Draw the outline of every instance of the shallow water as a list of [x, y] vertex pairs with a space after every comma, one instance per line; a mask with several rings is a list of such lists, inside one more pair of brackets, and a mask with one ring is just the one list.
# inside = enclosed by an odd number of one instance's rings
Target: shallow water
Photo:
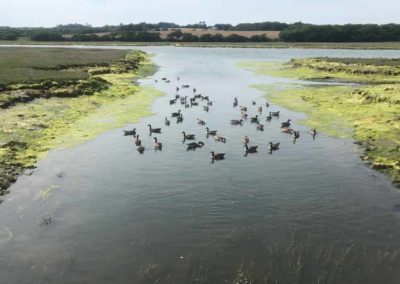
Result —
[[[308, 129], [296, 122], [306, 116], [272, 104], [270, 110], [281, 110], [281, 118], [266, 124], [264, 111], [262, 119], [266, 131], [258, 133], [248, 121], [242, 127], [229, 125], [229, 119], [239, 119], [239, 110], [232, 107], [233, 98], [238, 97], [240, 105], [249, 106], [251, 116], [257, 112], [250, 102], [254, 99], [261, 106], [266, 101], [262, 93], [248, 86], [255, 83], [291, 82], [286, 79], [256, 76], [237, 67], [237, 62], [252, 60], [287, 60], [294, 57], [318, 56], [399, 57], [400, 51], [314, 50], [290, 49], [227, 49], [151, 47], [142, 49], [155, 54], [154, 60], [160, 66], [159, 73], [140, 83], [155, 86], [168, 94], [154, 103], [154, 116], [142, 119], [141, 123], [128, 125], [124, 129], [136, 127], [146, 148], [144, 155], [137, 154], [132, 137], [123, 137], [121, 128], [105, 133], [93, 140], [71, 149], [51, 152], [47, 158], [39, 163], [33, 174], [19, 179], [0, 208], [0, 283], [233, 283], [249, 283], [244, 279], [251, 279], [255, 283], [397, 283], [400, 275], [400, 214], [392, 206], [400, 200], [399, 191], [392, 186], [388, 178], [370, 169], [360, 160], [358, 150], [351, 140], [336, 139], [320, 133], [314, 141], [307, 133]], [[197, 107], [185, 110], [179, 105], [170, 106], [168, 102], [175, 93], [177, 75], [181, 78], [180, 84], [195, 86], [200, 93], [210, 96], [213, 105], [208, 113]], [[205, 127], [196, 124], [196, 117], [205, 120], [210, 129], [216, 129], [227, 137], [227, 144], [218, 143], [205, 136]], [[198, 140], [205, 142], [205, 147], [187, 153], [181, 131], [196, 134]], [[294, 128], [301, 131], [301, 138], [293, 145], [291, 137], [280, 132], [280, 122], [292, 118]], [[154, 151], [152, 139], [148, 134], [147, 123], [163, 128], [162, 134], [155, 134], [164, 145], [163, 151]], [[259, 145], [259, 152], [245, 157], [241, 141], [244, 135], [249, 135], [252, 145]], [[181, 108], [185, 119], [180, 125], [172, 118], [170, 127], [163, 125], [164, 117]], [[211, 163], [210, 154], [212, 150], [226, 153], [226, 160]], [[270, 155], [267, 150], [268, 141], [281, 142], [281, 149]], [[171, 84], [153, 81], [163, 77], [171, 78]], [[51, 223], [44, 226], [42, 218], [51, 218]], [[192, 96], [191, 88], [179, 92]]]

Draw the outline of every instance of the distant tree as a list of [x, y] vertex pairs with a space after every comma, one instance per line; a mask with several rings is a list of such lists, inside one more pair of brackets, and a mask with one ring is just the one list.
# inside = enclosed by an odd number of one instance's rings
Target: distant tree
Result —
[[199, 37], [194, 35], [190, 33], [183, 33], [181, 40], [181, 41], [186, 42], [195, 42], [199, 41]]
[[226, 39], [222, 34], [218, 33], [216, 34], [214, 34], [213, 37], [213, 41], [218, 42], [222, 42], [226, 41]]
[[226, 37], [225, 38], [226, 41], [229, 42], [244, 42], [249, 41], [249, 37], [248, 39], [247, 37], [235, 34], [232, 34]]
[[262, 22], [260, 23], [241, 23], [233, 27], [232, 30], [245, 31], [243, 30], [252, 31], [264, 30], [267, 31], [279, 31], [283, 30], [289, 26], [289, 25], [285, 23], [275, 22]]
[[218, 30], [223, 30], [227, 31], [232, 29], [234, 27], [230, 24], [217, 24], [213, 26], [215, 27], [214, 28]]
[[177, 30], [172, 32], [167, 35], [167, 40], [170, 41], [180, 41], [182, 39], [183, 35], [183, 34], [181, 30]]
[[64, 39], [62, 35], [62, 34], [56, 32], [48, 31], [42, 31], [38, 32], [32, 33], [31, 40], [36, 41], [63, 41]]
[[400, 25], [393, 24], [383, 25], [367, 24], [369, 25], [356, 25], [352, 24], [344, 25], [315, 25], [299, 23], [291, 25], [280, 33], [281, 40], [291, 42], [370, 42], [393, 41], [400, 41]]
[[204, 42], [213, 42], [214, 40], [214, 36], [212, 34], [206, 33], [208, 34], [204, 34], [200, 36], [199, 41]]
[[250, 41], [253, 42], [267, 42], [271, 40], [265, 36], [267, 35], [263, 34], [261, 35], [254, 35], [250, 37]]

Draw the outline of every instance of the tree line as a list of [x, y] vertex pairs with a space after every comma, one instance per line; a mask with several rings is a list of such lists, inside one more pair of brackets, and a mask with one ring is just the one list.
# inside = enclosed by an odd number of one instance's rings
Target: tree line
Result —
[[[94, 27], [87, 25], [75, 24], [61, 25], [51, 28], [22, 28], [0, 27], [0, 40], [16, 40], [19, 38], [28, 38], [35, 41], [148, 41], [216, 42], [262, 42], [271, 40], [264, 35], [258, 35], [250, 37], [246, 37], [235, 34], [234, 31], [280, 31], [280, 40], [287, 42], [369, 42], [400, 41], [400, 24], [395, 24], [378, 25], [374, 24], [316, 25], [300, 23], [289, 24], [277, 22], [247, 23], [242, 23], [234, 26], [230, 24], [218, 24], [213, 26], [213, 30], [230, 31], [234, 34], [226, 36], [219, 34], [205, 34], [200, 36], [194, 35], [189, 32], [183, 32], [179, 30], [180, 28], [205, 29], [209, 28], [204, 23], [182, 26], [173, 23], [163, 22], [155, 24], [143, 23], [112, 26]], [[166, 39], [161, 38], [159, 32], [168, 30], [173, 29]]]
[[296, 23], [281, 31], [280, 36], [280, 40], [288, 42], [375, 42], [396, 41], [400, 41], [400, 24], [388, 24], [384, 25], [368, 24], [360, 25], [362, 24], [332, 25], [315, 25], [299, 23]]

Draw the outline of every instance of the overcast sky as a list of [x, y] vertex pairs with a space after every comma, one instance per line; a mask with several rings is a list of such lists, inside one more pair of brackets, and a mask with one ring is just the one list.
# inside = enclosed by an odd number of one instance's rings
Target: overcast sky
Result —
[[205, 21], [210, 25], [217, 23], [229, 23], [270, 21], [295, 22], [299, 21], [317, 24], [372, 23], [400, 23], [400, 0], [145, 0], [141, 1], [137, 0], [0, 0], [0, 26], [54, 26], [58, 24], [75, 23], [90, 24], [98, 27], [107, 24], [115, 25], [122, 23], [136, 23], [144, 21], [154, 23], [161, 22], [174, 22], [178, 24], [187, 24]]

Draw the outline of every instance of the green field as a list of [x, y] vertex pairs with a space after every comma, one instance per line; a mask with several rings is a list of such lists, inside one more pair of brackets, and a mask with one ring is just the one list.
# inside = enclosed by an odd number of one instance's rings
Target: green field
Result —
[[73, 69], [73, 67], [90, 66], [102, 66], [111, 64], [120, 60], [126, 55], [128, 51], [108, 49], [90, 49], [46, 48], [0, 47], [0, 85], [7, 85], [13, 83], [28, 83], [45, 80], [75, 80], [88, 78], [88, 73], [78, 69]]
[[116, 42], [112, 41], [100, 42], [43, 42], [33, 41], [26, 39], [14, 41], [0, 41], [0, 45], [64, 45], [93, 46], [171, 46], [194, 47], [215, 47], [238, 48], [299, 48], [322, 49], [392, 49], [396, 50], [400, 49], [400, 42], [365, 42], [343, 43], [317, 42], [298, 42], [294, 43], [288, 42], [271, 42], [253, 43], [249, 42], [241, 43], [213, 42], [134, 42]]
[[265, 92], [269, 100], [294, 110], [307, 113], [308, 117], [302, 123], [333, 136], [346, 138], [353, 137], [360, 145], [363, 150], [362, 159], [369, 162], [373, 168], [388, 174], [396, 185], [400, 186], [400, 98], [399, 59], [338, 59], [312, 58], [310, 59], [297, 59], [285, 64], [266, 62], [244, 62], [241, 66], [261, 75], [285, 77], [308, 80], [362, 83], [356, 87], [352, 84], [344, 85], [281, 84], [277, 85], [258, 85], [254, 87]]

